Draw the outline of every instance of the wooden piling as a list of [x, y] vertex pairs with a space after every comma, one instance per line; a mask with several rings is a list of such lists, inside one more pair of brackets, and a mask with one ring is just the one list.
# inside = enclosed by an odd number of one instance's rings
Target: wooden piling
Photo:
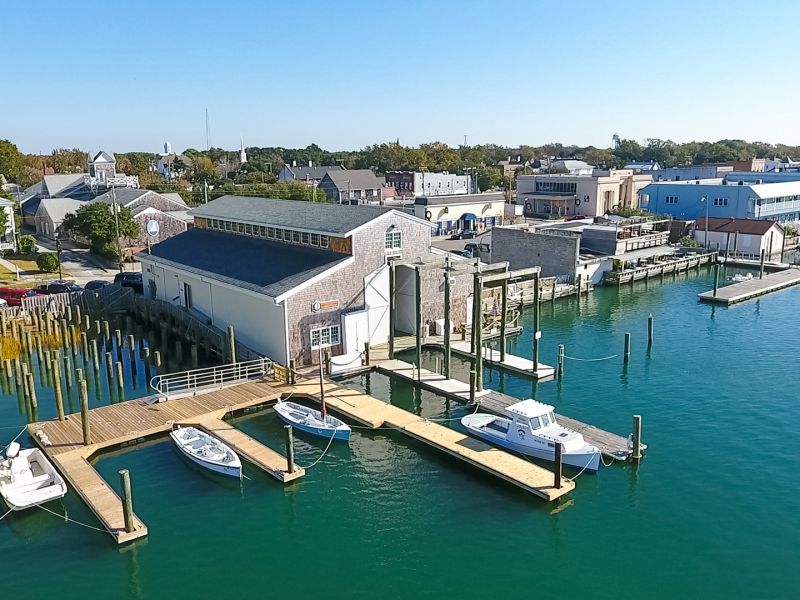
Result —
[[121, 352], [122, 342], [122, 334], [120, 329], [115, 329], [114, 332], [115, 344], [118, 352]]
[[81, 331], [80, 334], [81, 346], [83, 357], [84, 363], [87, 365], [90, 359], [89, 350], [88, 336], [86, 331]]
[[86, 314], [83, 318], [83, 322], [82, 326], [83, 330], [84, 331], [88, 334], [91, 333], [91, 323], [90, 318], [88, 314]]
[[72, 387], [73, 380], [72, 373], [72, 361], [70, 356], [68, 352], [64, 352], [64, 371], [66, 384], [68, 389]]
[[540, 351], [541, 328], [540, 323], [541, 312], [540, 307], [540, 277], [538, 271], [534, 276], [533, 324], [533, 353], [532, 360], [534, 373], [538, 370]]
[[759, 279], [763, 279], [765, 263], [765, 258], [766, 254], [764, 249], [762, 249], [760, 255], [760, 266]]
[[718, 287], [719, 283], [719, 264], [715, 262], [714, 267], [714, 278], [713, 297], [717, 296]]
[[128, 335], [127, 337], [129, 353], [132, 366], [135, 360], [135, 355], [136, 343], [134, 335]]
[[111, 352], [105, 352], [105, 358], [106, 368], [108, 381], [110, 385], [114, 377], [113, 356]]
[[506, 337], [507, 321], [508, 285], [508, 280], [503, 280], [501, 287], [501, 311], [500, 334], [499, 344], [500, 346], [500, 361], [504, 362], [506, 358], [506, 351], [507, 341]]
[[394, 338], [396, 319], [396, 276], [394, 260], [389, 260], [389, 329], [388, 352], [388, 357], [390, 360], [394, 359]]
[[470, 370], [469, 379], [469, 402], [471, 405], [475, 403], [476, 395], [476, 370]]
[[121, 393], [124, 389], [124, 382], [123, 365], [121, 361], [117, 361], [115, 365], [116, 368], [117, 386]]
[[84, 445], [86, 446], [91, 444], [91, 433], [90, 418], [88, 404], [88, 394], [86, 382], [84, 379], [79, 382], [81, 407], [81, 413], [83, 440]]
[[654, 337], [654, 319], [652, 314], [649, 314], [648, 319], [648, 347], [651, 347], [653, 345]]
[[99, 371], [99, 358], [97, 341], [94, 337], [91, 341], [90, 352], [95, 372]]
[[294, 473], [295, 468], [294, 453], [293, 431], [291, 425], [285, 425], [284, 427], [286, 436], [286, 440], [285, 444], [286, 448], [287, 464], [287, 470], [289, 474]]
[[444, 363], [443, 370], [444, 376], [449, 379], [451, 375], [451, 283], [450, 257], [446, 256], [446, 265], [444, 273]]
[[229, 359], [231, 364], [236, 363], [236, 354], [235, 333], [233, 325], [228, 325], [227, 330], [227, 334], [226, 338], [227, 342], [227, 355]]
[[124, 528], [126, 533], [131, 533], [135, 530], [133, 516], [133, 502], [130, 477], [129, 471], [126, 469], [119, 470], [120, 482], [122, 490], [122, 503]]
[[81, 309], [79, 305], [76, 305], [72, 308], [74, 308], [74, 323], [79, 326], [82, 322]]
[[60, 367], [58, 359], [53, 359], [51, 363], [51, 368], [52, 372], [55, 396], [56, 406], [59, 421], [63, 421], [65, 418], [62, 387], [61, 388]]
[[43, 359], [43, 355], [41, 339], [38, 335], [36, 336], [35, 345], [37, 358], [40, 365], [42, 365]]
[[153, 354], [153, 358], [154, 366], [158, 369], [160, 368], [162, 363], [160, 351], [156, 350]]
[[66, 322], [69, 323], [73, 323], [73, 313], [72, 306], [67, 305], [65, 308]]
[[557, 372], [558, 376], [562, 378], [564, 371], [564, 345], [560, 344], [558, 347]]
[[631, 336], [629, 332], [626, 332], [624, 339], [624, 361], [625, 363], [629, 362], [631, 345]]
[[562, 484], [563, 464], [562, 460], [563, 446], [561, 442], [555, 442], [555, 446], [554, 467], [553, 471], [554, 475], [554, 487], [561, 490]]
[[414, 270], [415, 276], [415, 328], [416, 342], [415, 346], [416, 354], [416, 362], [420, 367], [417, 372], [418, 376], [416, 380], [421, 381], [422, 350], [423, 332], [424, 325], [422, 319], [422, 273], [421, 269], [418, 265]]
[[371, 365], [370, 364], [370, 345], [369, 341], [368, 341], [364, 343], [364, 364], [367, 366]]
[[13, 374], [12, 363], [10, 359], [6, 359], [2, 362], [4, 363], [5, 374], [7, 379], [11, 381]]
[[104, 318], [103, 323], [103, 339], [107, 342], [111, 341], [111, 326]]
[[631, 457], [635, 460], [639, 460], [642, 456], [641, 447], [642, 420], [641, 415], [633, 415], [632, 447], [632, 453]]
[[199, 353], [198, 346], [195, 342], [190, 345], [190, 363], [192, 369], [197, 369], [199, 365]]
[[73, 357], [76, 353], [76, 348], [78, 337], [77, 339], [76, 328], [74, 324], [70, 324], [69, 327], [69, 344], [72, 349]]
[[28, 393], [31, 405], [34, 409], [38, 407], [37, 397], [34, 378], [33, 373], [29, 371], [26, 375]]
[[482, 346], [482, 298], [483, 282], [480, 270], [480, 265], [478, 264], [474, 275], [473, 284], [473, 307], [472, 330], [472, 346], [475, 357], [475, 389], [478, 391], [482, 390], [483, 365]]

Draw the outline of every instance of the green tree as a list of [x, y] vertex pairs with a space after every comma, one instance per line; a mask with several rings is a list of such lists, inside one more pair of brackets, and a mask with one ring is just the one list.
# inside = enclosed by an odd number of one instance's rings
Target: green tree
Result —
[[[81, 207], [74, 213], [67, 214], [62, 225], [65, 230], [84, 239], [88, 240], [94, 252], [120, 259], [117, 249], [117, 233], [114, 214], [111, 205], [100, 202], [96, 202]], [[118, 216], [120, 238], [137, 238], [139, 234], [139, 225], [133, 221], [130, 209], [121, 207]]]
[[480, 190], [485, 191], [499, 187], [503, 185], [503, 179], [502, 174], [499, 169], [487, 167], [477, 171], [478, 186]]
[[0, 174], [12, 181], [16, 181], [22, 175], [25, 164], [24, 157], [19, 151], [16, 145], [4, 139], [0, 141]]
[[21, 235], [18, 240], [18, 250], [20, 254], [33, 254], [36, 249], [36, 242], [35, 238], [31, 235]]
[[643, 154], [643, 150], [640, 144], [634, 140], [621, 139], [617, 148], [616, 147], [612, 152], [616, 159], [616, 166], [621, 167], [633, 161], [637, 161], [642, 160]]
[[218, 174], [215, 165], [211, 158], [203, 155], [197, 155], [192, 158], [193, 164], [191, 171], [189, 173], [189, 178], [192, 182], [215, 181], [218, 179]]
[[36, 263], [40, 271], [47, 272], [54, 272], [58, 270], [59, 263], [57, 253], [47, 252], [49, 253], [39, 253], [36, 258]]

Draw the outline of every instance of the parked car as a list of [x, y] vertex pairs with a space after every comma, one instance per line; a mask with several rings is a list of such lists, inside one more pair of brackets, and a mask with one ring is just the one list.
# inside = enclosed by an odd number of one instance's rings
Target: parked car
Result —
[[451, 250], [450, 253], [468, 258], [472, 258], [473, 257], [470, 251], [464, 250]]
[[106, 280], [92, 280], [85, 284], [84, 289], [90, 291], [96, 291], [111, 285], [114, 284], [110, 281]]
[[35, 291], [39, 294], [46, 294], [44, 295], [63, 293], [80, 291], [82, 290], [81, 286], [69, 281], [63, 280], [54, 280], [38, 287]]
[[0, 310], [4, 309], [8, 307], [8, 304], [6, 300], [1, 298], [0, 299]]
[[143, 280], [141, 272], [121, 272], [116, 275], [113, 282], [123, 287], [128, 287], [134, 290], [135, 293], [143, 294]]
[[452, 234], [449, 239], [454, 240], [471, 239], [476, 237], [480, 234], [474, 230], [467, 230], [465, 231], [458, 231]]
[[23, 298], [36, 296], [38, 295], [36, 291], [28, 288], [11, 288], [5, 287], [0, 289], [0, 299], [1, 299], [7, 302], [8, 306], [20, 306]]

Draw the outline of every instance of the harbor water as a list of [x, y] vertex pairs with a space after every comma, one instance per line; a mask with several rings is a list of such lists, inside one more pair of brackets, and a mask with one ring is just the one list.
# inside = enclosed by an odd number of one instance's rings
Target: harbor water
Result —
[[[0, 520], [0, 593], [18, 600], [56, 594], [60, 600], [93, 598], [288, 597], [296, 599], [341, 598], [491, 598], [503, 595], [527, 598], [796, 598], [800, 593], [800, 574], [795, 567], [800, 529], [800, 454], [795, 449], [800, 421], [798, 352], [800, 288], [792, 288], [726, 309], [697, 303], [697, 294], [713, 287], [710, 269], [622, 287], [597, 289], [587, 297], [542, 306], [542, 363], [555, 364], [558, 343], [566, 346], [564, 380], [539, 383], [486, 370], [485, 385], [519, 398], [533, 397], [556, 406], [558, 412], [627, 436], [633, 414], [642, 414], [647, 454], [639, 466], [617, 465], [578, 476], [576, 489], [559, 503], [546, 503], [393, 431], [355, 429], [350, 445], [336, 444], [303, 478], [285, 488], [247, 463], [243, 482], [219, 478], [184, 461], [166, 438], [102, 457], [95, 465], [110, 484], [119, 490], [118, 469], [130, 469], [136, 514], [149, 526], [149, 537], [119, 549], [109, 535], [38, 510]], [[345, 383], [432, 419], [455, 419], [473, 410], [375, 373], [351, 378]], [[283, 425], [271, 410], [235, 422], [246, 433], [283, 452]], [[27, 421], [15, 394], [0, 395], [0, 441], [4, 446]], [[80, 523], [99, 525], [74, 492], [47, 507]], [[319, 458], [326, 442], [296, 435], [296, 461], [305, 467]], [[522, 315], [523, 333], [509, 344], [513, 353], [531, 357], [531, 309]], [[40, 419], [53, 417], [52, 400], [39, 395]], [[622, 364], [624, 332], [632, 334], [631, 362]], [[647, 315], [655, 317], [655, 345], [647, 347]], [[142, 380], [124, 392], [128, 399], [145, 392]], [[454, 372], [466, 373], [468, 366], [457, 359]], [[437, 355], [426, 352], [426, 363], [432, 365]]]

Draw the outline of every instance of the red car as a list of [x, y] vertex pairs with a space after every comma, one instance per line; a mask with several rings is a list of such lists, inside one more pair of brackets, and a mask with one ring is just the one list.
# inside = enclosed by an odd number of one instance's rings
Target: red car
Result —
[[9, 306], [21, 306], [21, 300], [26, 297], [38, 296], [37, 292], [28, 288], [12, 288], [4, 287], [0, 289], [0, 298], [6, 301]]

